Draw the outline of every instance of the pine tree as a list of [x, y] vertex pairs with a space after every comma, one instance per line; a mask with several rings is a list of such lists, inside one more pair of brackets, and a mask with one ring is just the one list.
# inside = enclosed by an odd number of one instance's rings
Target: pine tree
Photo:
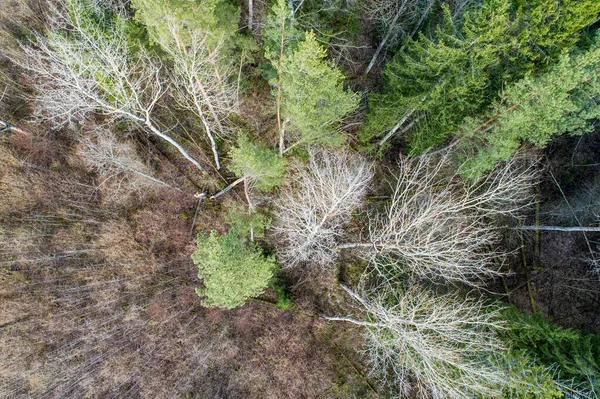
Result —
[[250, 230], [254, 230], [254, 234], [258, 237], [264, 234], [265, 218], [259, 214], [247, 215], [243, 214], [238, 217], [230, 215], [229, 221], [234, 223], [228, 233], [220, 236], [215, 230], [208, 235], [204, 233], [199, 234], [197, 238], [198, 249], [192, 254], [192, 259], [199, 269], [198, 279], [203, 280], [203, 288], [197, 288], [196, 293], [203, 298], [203, 306], [214, 307], [232, 308], [243, 305], [247, 299], [261, 294], [268, 285], [277, 266], [274, 256], [265, 256], [261, 248], [253, 242], [246, 243]]
[[263, 37], [264, 56], [270, 61], [270, 65], [263, 65], [263, 72], [270, 85], [275, 88], [277, 120], [279, 135], [279, 154], [283, 155], [285, 143], [285, 125], [282, 121], [282, 89], [283, 67], [284, 55], [291, 53], [297, 49], [300, 41], [304, 36], [304, 32], [297, 29], [295, 20], [292, 16], [291, 10], [285, 0], [278, 0], [272, 7], [269, 14], [265, 20], [265, 25], [262, 31]]
[[264, 26], [262, 30], [262, 34], [264, 53], [265, 57], [270, 61], [275, 69], [279, 70], [278, 65], [283, 54], [288, 54], [296, 50], [300, 41], [304, 38], [304, 32], [298, 29], [296, 21], [292, 16], [288, 5], [285, 0], [277, 0], [272, 6], [268, 15], [265, 20]]
[[233, 149], [230, 153], [231, 163], [229, 170], [237, 176], [241, 178], [245, 178], [250, 180], [255, 188], [261, 191], [268, 191], [275, 187], [284, 183], [287, 174], [286, 167], [286, 160], [280, 157], [274, 152], [262, 144], [252, 142], [245, 136], [241, 135], [238, 139], [238, 147]]
[[305, 39], [300, 45], [297, 51], [285, 56], [282, 62], [281, 82], [282, 88], [282, 112], [285, 119], [284, 124], [289, 123], [289, 130], [295, 133], [298, 137], [298, 141], [288, 148], [301, 144], [340, 145], [344, 140], [343, 134], [336, 130], [336, 126], [344, 116], [351, 112], [358, 106], [359, 96], [355, 93], [343, 88], [344, 77], [341, 71], [330, 62], [325, 60], [326, 50], [316, 41], [314, 33], [308, 32]]

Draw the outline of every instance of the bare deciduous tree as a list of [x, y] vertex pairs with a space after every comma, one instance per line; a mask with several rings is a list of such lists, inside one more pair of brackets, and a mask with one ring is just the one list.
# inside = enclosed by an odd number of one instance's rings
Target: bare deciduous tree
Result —
[[463, 399], [478, 394], [485, 398], [500, 395], [508, 377], [503, 369], [494, 364], [494, 353], [506, 349], [493, 332], [503, 327], [498, 317], [498, 309], [488, 309], [481, 301], [460, 299], [450, 294], [433, 296], [415, 285], [399, 294], [392, 293], [389, 288], [370, 290], [362, 288], [356, 293], [343, 285], [344, 289], [358, 304], [365, 316], [361, 319], [349, 317], [323, 317], [329, 320], [348, 322], [365, 327], [365, 355], [372, 368], [372, 374], [393, 385], [392, 389], [401, 397], [407, 397], [416, 391], [418, 398], [451, 399]]
[[101, 25], [92, 23], [89, 14], [94, 2], [69, 1], [68, 5], [61, 2], [50, 14], [47, 28], [48, 34], [34, 33], [34, 43], [23, 47], [24, 57], [14, 61], [31, 73], [38, 93], [37, 103], [41, 112], [55, 126], [59, 127], [75, 120], [82, 120], [92, 113], [99, 113], [111, 120], [124, 119], [136, 124], [149, 133], [157, 136], [172, 145], [204, 174], [208, 173], [204, 167], [195, 159], [175, 140], [160, 129], [152, 114], [158, 101], [165, 94], [168, 84], [163, 81], [161, 63], [145, 52], [143, 46], [138, 46], [134, 52], [126, 32], [126, 17], [117, 12], [116, 17], [106, 22], [112, 24], [108, 33]]
[[341, 229], [347, 223], [352, 211], [362, 204], [370, 181], [373, 175], [372, 167], [364, 158], [350, 153], [325, 150], [310, 154], [308, 165], [297, 169], [294, 177], [295, 187], [289, 187], [284, 193], [277, 206], [275, 231], [283, 240], [279, 255], [284, 264], [291, 266], [310, 260], [322, 265], [332, 262], [337, 256], [336, 243], [342, 233]]
[[[220, 163], [213, 132], [222, 137], [228, 135], [221, 120], [234, 111], [237, 105], [236, 100], [235, 87], [229, 83], [229, 71], [225, 70], [222, 65], [218, 68], [216, 64], [219, 54], [220, 46], [210, 49], [206, 43], [208, 34], [182, 25], [171, 16], [165, 15], [170, 34], [172, 43], [162, 43], [162, 47], [169, 53], [174, 65], [170, 78], [173, 83], [175, 98], [180, 106], [184, 109], [191, 112], [200, 119], [210, 142], [217, 169], [220, 169]], [[181, 37], [181, 29], [185, 29], [189, 37], [186, 44]]]
[[375, 266], [387, 264], [401, 264], [405, 270], [421, 277], [436, 281], [440, 279], [476, 285], [486, 278], [499, 275], [500, 260], [506, 253], [494, 248], [501, 238], [501, 229], [493, 224], [494, 218], [502, 216], [515, 216], [532, 201], [530, 193], [537, 176], [535, 168], [514, 160], [498, 167], [493, 173], [474, 183], [466, 183], [459, 177], [446, 156], [435, 162], [428, 158], [411, 159], [401, 156], [390, 202], [383, 211], [373, 213], [370, 218], [368, 236], [368, 242], [342, 244], [339, 248], [362, 248], [361, 254]]
[[366, 2], [366, 10], [371, 19], [385, 27], [385, 32], [365, 72], [366, 75], [371, 70], [384, 47], [394, 45], [405, 35], [412, 37], [429, 14], [435, 1], [433, 0], [403, 0], [399, 1], [389, 0], [376, 0], [374, 1]]
[[83, 139], [79, 150], [79, 154], [84, 160], [89, 168], [97, 172], [104, 182], [114, 179], [119, 179], [119, 187], [121, 182], [127, 181], [130, 186], [136, 190], [142, 190], [155, 187], [158, 185], [169, 186], [168, 184], [154, 177], [148, 167], [138, 159], [134, 148], [129, 143], [123, 142], [119, 142], [113, 133], [109, 131], [102, 130], [94, 135], [96, 137], [87, 137]]

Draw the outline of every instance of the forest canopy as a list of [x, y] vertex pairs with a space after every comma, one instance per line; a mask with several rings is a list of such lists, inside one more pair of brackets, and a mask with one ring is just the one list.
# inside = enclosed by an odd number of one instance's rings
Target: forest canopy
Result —
[[402, 398], [417, 399], [558, 398], [597, 399], [600, 394], [600, 120], [600, 2], [593, 0], [16, 0], [0, 4], [0, 396], [14, 398], [144, 397], [185, 398]]

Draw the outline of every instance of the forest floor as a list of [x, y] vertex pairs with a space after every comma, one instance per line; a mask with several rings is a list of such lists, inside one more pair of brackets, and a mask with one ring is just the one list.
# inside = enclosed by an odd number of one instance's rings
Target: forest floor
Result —
[[[600, 247], [600, 233], [564, 232], [548, 232], [528, 232], [523, 235], [523, 250], [516, 257], [512, 268], [514, 275], [506, 279], [508, 289], [510, 293], [509, 301], [528, 313], [534, 311], [543, 313], [560, 325], [600, 333], [600, 269], [595, 271], [591, 259], [598, 259]], [[600, 141], [600, 128], [594, 132], [577, 137], [561, 136], [556, 138], [543, 153], [544, 179], [540, 189], [538, 216], [540, 225], [567, 226], [589, 226], [596, 222], [600, 216]], [[526, 222], [535, 225], [535, 211]]]

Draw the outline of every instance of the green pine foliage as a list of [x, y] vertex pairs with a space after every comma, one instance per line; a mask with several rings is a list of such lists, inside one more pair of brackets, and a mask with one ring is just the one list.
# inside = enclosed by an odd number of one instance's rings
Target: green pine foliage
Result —
[[578, 330], [564, 328], [551, 324], [541, 313], [531, 316], [521, 313], [515, 308], [508, 308], [504, 313], [508, 323], [504, 333], [506, 340], [510, 342], [515, 351], [526, 351], [534, 359], [536, 364], [543, 367], [557, 366], [557, 376], [563, 380], [572, 379], [577, 383], [599, 392], [600, 388], [600, 335], [593, 334]]
[[431, 38], [421, 35], [414, 40], [407, 40], [403, 49], [387, 64], [384, 74], [386, 82], [384, 90], [371, 96], [367, 121], [361, 130], [361, 139], [366, 143], [390, 130], [404, 115], [411, 114], [411, 120], [416, 121], [412, 129], [408, 147], [414, 153], [419, 153], [441, 144], [459, 127], [465, 117], [473, 117], [482, 112], [496, 99], [505, 82], [521, 78], [528, 72], [538, 73], [557, 60], [563, 50], [572, 46], [579, 38], [578, 31], [595, 20], [600, 10], [600, 3], [588, 0], [581, 2], [573, 0], [542, 0], [532, 1], [488, 0], [480, 7], [466, 15], [462, 24], [456, 23], [446, 7], [444, 21]]
[[275, 187], [284, 183], [287, 175], [286, 160], [275, 153], [266, 146], [260, 143], [251, 142], [246, 136], [240, 135], [238, 139], [238, 147], [231, 150], [230, 154], [231, 160], [230, 171], [239, 177], [248, 177], [252, 182], [254, 187], [261, 191], [268, 191]]
[[234, 224], [227, 234], [221, 235], [214, 230], [210, 234], [200, 233], [197, 238], [197, 250], [192, 254], [192, 259], [199, 269], [198, 279], [203, 280], [203, 288], [196, 288], [196, 293], [203, 298], [202, 305], [209, 307], [221, 307], [229, 309], [243, 305], [247, 299], [260, 295], [268, 285], [274, 273], [278, 266], [274, 257], [264, 255], [262, 249], [253, 242], [246, 242], [250, 228], [254, 228], [255, 237], [261, 237], [264, 233], [265, 218], [259, 214], [248, 216], [241, 218], [243, 214], [231, 213], [228, 220]]
[[290, 54], [285, 55], [283, 60], [281, 81], [282, 87], [282, 108], [285, 121], [289, 123], [289, 130], [299, 136], [297, 143], [335, 146], [343, 143], [344, 137], [336, 128], [343, 117], [357, 108], [360, 99], [359, 95], [343, 87], [344, 75], [331, 61], [325, 60], [326, 50], [317, 41], [313, 32], [307, 32], [306, 37], [297, 50]]
[[600, 105], [595, 97], [600, 91], [600, 36], [588, 51], [562, 54], [558, 63], [543, 74], [537, 77], [530, 74], [505, 90], [500, 99], [492, 108], [490, 115], [484, 119], [467, 118], [462, 130], [466, 136], [460, 143], [462, 156], [467, 160], [463, 167], [463, 175], [473, 179], [492, 169], [498, 160], [507, 160], [520, 146], [523, 142], [529, 142], [541, 148], [545, 147], [553, 136], [564, 133], [577, 134], [593, 131], [595, 118], [600, 117]]
[[297, 49], [300, 41], [304, 39], [304, 32], [298, 29], [296, 20], [292, 18], [288, 3], [284, 0], [277, 0], [271, 7], [267, 16], [261, 29], [264, 55], [270, 63], [264, 63], [259, 65], [259, 70], [273, 88], [277, 89], [279, 85], [279, 75], [282, 65], [283, 55], [291, 53]]
[[282, 42], [283, 44], [283, 53], [290, 53], [296, 50], [300, 42], [304, 37], [304, 32], [298, 29], [296, 20], [291, 17], [291, 13], [288, 4], [285, 0], [277, 0], [270, 9], [261, 31], [265, 58], [272, 62], [274, 68], [278, 69], [277, 65], [282, 52]]

